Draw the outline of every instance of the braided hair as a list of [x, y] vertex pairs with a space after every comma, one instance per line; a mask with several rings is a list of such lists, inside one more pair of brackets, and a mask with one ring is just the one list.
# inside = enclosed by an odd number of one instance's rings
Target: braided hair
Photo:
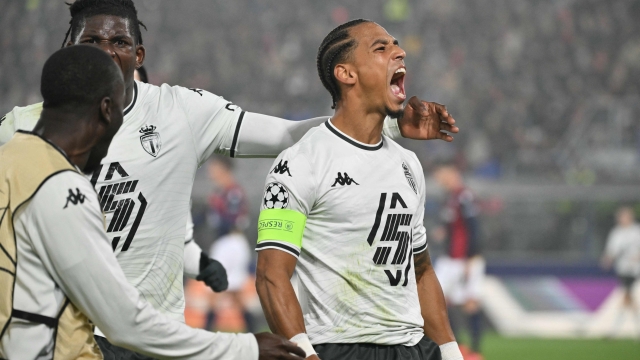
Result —
[[328, 90], [332, 98], [332, 109], [335, 109], [337, 103], [341, 96], [339, 87], [333, 72], [335, 64], [346, 61], [349, 57], [357, 44], [356, 40], [350, 36], [349, 29], [357, 25], [372, 21], [363, 19], [355, 19], [341, 25], [332, 30], [323, 40], [318, 50], [317, 59], [317, 66], [318, 74], [324, 87]]
[[127, 19], [133, 27], [133, 37], [137, 44], [143, 44], [140, 27], [141, 25], [146, 31], [146, 27], [137, 17], [137, 11], [132, 0], [77, 0], [72, 3], [68, 3], [71, 16], [70, 25], [62, 45], [64, 47], [68, 38], [72, 39], [76, 38], [84, 23], [87, 18], [98, 15], [111, 15]]

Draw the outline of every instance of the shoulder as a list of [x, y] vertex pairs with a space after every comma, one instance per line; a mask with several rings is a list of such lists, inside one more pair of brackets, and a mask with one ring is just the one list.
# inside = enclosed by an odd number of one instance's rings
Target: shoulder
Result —
[[417, 156], [414, 152], [403, 147], [395, 141], [389, 137], [382, 135], [384, 136], [384, 140], [388, 145], [390, 150], [399, 154], [402, 158], [404, 162], [410, 170], [413, 173], [420, 179], [424, 180], [424, 171], [422, 165]]
[[23, 107], [15, 107], [7, 114], [0, 118], [0, 144], [6, 143], [13, 135], [18, 130], [24, 130], [31, 131], [39, 119], [42, 109], [42, 102]]
[[19, 121], [37, 121], [39, 118], [43, 108], [43, 103], [39, 102], [34, 104], [23, 107], [16, 107], [7, 115], [12, 114], [14, 118]]
[[72, 170], [67, 170], [55, 174], [46, 179], [34, 195], [31, 202], [37, 206], [52, 212], [57, 212], [70, 208], [90, 206], [97, 206], [97, 196], [89, 181], [84, 176], [77, 172]]
[[282, 152], [281, 155], [287, 155], [291, 157], [311, 159], [315, 156], [321, 156], [323, 150], [330, 147], [327, 143], [327, 136], [323, 133], [322, 128], [326, 125], [322, 124], [308, 130], [302, 138], [296, 143]]

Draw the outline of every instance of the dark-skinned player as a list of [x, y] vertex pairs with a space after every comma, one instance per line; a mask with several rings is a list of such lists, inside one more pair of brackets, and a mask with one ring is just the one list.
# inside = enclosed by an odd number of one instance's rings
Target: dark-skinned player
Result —
[[[182, 277], [185, 263], [200, 264], [200, 274], [207, 274], [202, 279], [212, 287], [223, 282], [215, 268], [220, 264], [198, 256], [184, 259], [184, 241], [190, 196], [196, 169], [214, 152], [234, 157], [272, 157], [298, 140], [311, 128], [323, 122], [326, 118], [295, 122], [245, 111], [226, 100], [203, 90], [164, 85], [159, 87], [134, 81], [133, 71], [144, 63], [145, 53], [137, 13], [131, 0], [78, 0], [71, 5], [71, 24], [64, 45], [85, 44], [97, 46], [107, 52], [121, 69], [125, 80], [126, 91], [124, 124], [113, 140], [108, 154], [90, 178], [101, 200], [101, 206], [106, 215], [106, 230], [119, 263], [128, 279], [155, 308], [177, 319], [183, 319], [184, 299]], [[388, 119], [385, 124], [386, 134], [395, 137], [406, 136], [412, 138], [453, 140], [445, 131], [457, 132], [453, 119], [442, 106], [432, 103], [424, 103], [414, 98], [405, 114], [399, 120]], [[41, 103], [23, 108], [15, 108], [1, 124], [0, 133], [9, 135], [18, 129], [31, 130], [41, 111]], [[100, 345], [109, 346], [105, 338], [100, 338]], [[190, 251], [189, 254], [200, 254], [202, 251]]]
[[[118, 263], [105, 233], [100, 203], [91, 183], [82, 173], [92, 173], [107, 154], [110, 143], [123, 123], [124, 85], [121, 71], [104, 52], [89, 46], [77, 46], [59, 50], [48, 59], [42, 72], [41, 92], [44, 99], [43, 110], [33, 132], [20, 131], [10, 142], [0, 148], [0, 281], [0, 359], [104, 359], [94, 337], [93, 324], [99, 325], [114, 343], [159, 358], [186, 359], [216, 359], [243, 360], [253, 356], [254, 350], [245, 345], [254, 337], [249, 334], [221, 334], [190, 328], [183, 323], [160, 313], [141, 297], [139, 292], [129, 283]], [[283, 339], [271, 334], [258, 334], [260, 356], [265, 359], [296, 359], [289, 352], [305, 354]]]
[[[430, 261], [424, 224], [425, 182], [422, 168], [415, 154], [403, 148], [382, 133], [385, 116], [400, 116], [405, 108], [405, 53], [394, 38], [376, 23], [366, 20], [354, 20], [337, 27], [326, 36], [318, 51], [317, 64], [320, 80], [330, 93], [336, 110], [332, 118], [309, 132], [296, 144], [280, 154], [273, 165], [287, 163], [290, 173], [271, 171], [268, 176], [258, 226], [257, 290], [271, 330], [297, 343], [307, 353], [307, 359], [356, 360], [419, 360], [428, 359], [463, 360], [450, 327], [443, 293]], [[300, 301], [296, 298], [290, 279], [295, 269], [298, 273]]]

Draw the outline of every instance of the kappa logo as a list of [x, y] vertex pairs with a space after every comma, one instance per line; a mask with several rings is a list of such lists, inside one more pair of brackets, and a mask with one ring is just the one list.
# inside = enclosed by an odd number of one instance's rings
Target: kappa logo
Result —
[[344, 171], [344, 177], [341, 172], [338, 172], [337, 179], [336, 177], [334, 184], [330, 187], [334, 187], [338, 184], [342, 186], [355, 184], [356, 185], [360, 185], [354, 179], [350, 178], [348, 174]]
[[403, 170], [406, 178], [409, 184], [415, 193], [417, 194], [417, 189], [415, 181], [410, 171], [408, 166], [403, 161], [402, 166]]
[[160, 136], [158, 132], [155, 132], [156, 126], [152, 125], [148, 125], [143, 127], [138, 131], [143, 134], [140, 138], [141, 144], [144, 150], [149, 154], [156, 158], [159, 153], [162, 145]]
[[272, 169], [270, 173], [281, 174], [285, 174], [285, 172], [288, 176], [292, 177], [288, 165], [288, 161], [286, 160], [280, 160], [280, 162]]
[[69, 195], [66, 200], [67, 200], [65, 205], [63, 209], [67, 208], [70, 202], [73, 205], [77, 205], [78, 203], [83, 204], [86, 198], [86, 196], [80, 192], [78, 188], [76, 188], [76, 192], [75, 195], [72, 189], [68, 189]]
[[188, 89], [198, 94], [202, 97], [203, 96], [202, 92], [203, 90], [195, 88], [190, 88]]

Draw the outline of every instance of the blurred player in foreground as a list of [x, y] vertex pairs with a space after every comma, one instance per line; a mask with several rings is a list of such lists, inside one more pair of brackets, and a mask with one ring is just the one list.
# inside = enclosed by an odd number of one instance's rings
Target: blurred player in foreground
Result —
[[[312, 127], [322, 123], [323, 118], [295, 122], [245, 111], [223, 98], [202, 90], [167, 85], [157, 86], [134, 81], [134, 70], [143, 65], [145, 54], [137, 12], [132, 0], [77, 0], [70, 5], [71, 21], [63, 45], [89, 44], [105, 51], [121, 69], [125, 83], [125, 105], [123, 125], [113, 139], [107, 155], [91, 176], [91, 182], [98, 193], [101, 209], [105, 213], [107, 232], [113, 250], [127, 278], [155, 308], [175, 319], [184, 320], [183, 272], [185, 263], [200, 264], [202, 250], [184, 252], [184, 241], [192, 187], [196, 169], [215, 152], [233, 157], [272, 157], [293, 144]], [[415, 138], [452, 140], [451, 136], [437, 131], [443, 128], [457, 133], [457, 129], [451, 125], [454, 121], [440, 105], [429, 103], [424, 107], [398, 119], [387, 119], [385, 130], [396, 137], [403, 135]], [[19, 129], [31, 130], [40, 116], [42, 103], [21, 108], [16, 107], [0, 125], [0, 143]], [[101, 346], [115, 352], [126, 354], [126, 350], [109, 345], [107, 340], [101, 338]], [[185, 259], [184, 254], [197, 254], [193, 258]], [[100, 329], [96, 327], [96, 335], [102, 337]], [[188, 246], [198, 246], [192, 241]]]
[[94, 339], [92, 322], [100, 327], [113, 343], [152, 356], [166, 358], [233, 359], [251, 359], [258, 350], [252, 348], [257, 337], [262, 358], [281, 359], [296, 359], [287, 352], [305, 355], [293, 344], [270, 334], [253, 335], [212, 333], [192, 328], [161, 314], [142, 298], [137, 290], [128, 282], [113, 253], [106, 235], [98, 198], [90, 182], [80, 172], [91, 173], [106, 155], [111, 141], [123, 122], [124, 82], [120, 70], [104, 52], [88, 45], [59, 50], [46, 61], [42, 74], [41, 90], [44, 101], [42, 114], [33, 132], [20, 132], [8, 143], [0, 148], [0, 265], [0, 358], [15, 359], [102, 359], [103, 355]]
[[482, 322], [481, 306], [482, 290], [485, 274], [485, 262], [480, 253], [479, 240], [478, 212], [473, 193], [465, 187], [460, 171], [454, 165], [445, 165], [437, 168], [434, 174], [435, 179], [449, 194], [446, 204], [442, 213], [442, 219], [446, 226], [442, 230], [443, 236], [446, 240], [446, 254], [438, 258], [435, 263], [435, 270], [441, 285], [451, 313], [451, 322], [457, 335], [457, 325], [461, 322], [456, 320], [461, 311], [465, 319], [461, 323], [468, 329], [471, 340], [470, 351], [462, 347], [466, 360], [474, 360], [483, 358], [479, 355], [482, 331]]
[[608, 269], [614, 268], [624, 292], [623, 302], [612, 329], [612, 335], [620, 328], [621, 328], [628, 313], [628, 318], [634, 322], [639, 336], [640, 336], [640, 313], [633, 296], [633, 285], [640, 276], [640, 225], [635, 222], [633, 209], [629, 207], [621, 207], [616, 214], [616, 221], [617, 225], [610, 231], [602, 260], [602, 266]]
[[[430, 261], [423, 222], [425, 195], [423, 170], [416, 156], [382, 134], [384, 116], [412, 112], [423, 104], [414, 100], [404, 109], [405, 53], [394, 38], [375, 22], [359, 19], [343, 24], [329, 33], [320, 46], [317, 57], [318, 72], [323, 84], [332, 96], [335, 114], [330, 120], [308, 132], [298, 143], [280, 154], [268, 176], [258, 227], [258, 249], [257, 290], [271, 330], [297, 342], [311, 359], [350, 360], [374, 360], [463, 359], [448, 321], [445, 300]], [[300, 283], [300, 301], [296, 298], [290, 279], [296, 266]]]

